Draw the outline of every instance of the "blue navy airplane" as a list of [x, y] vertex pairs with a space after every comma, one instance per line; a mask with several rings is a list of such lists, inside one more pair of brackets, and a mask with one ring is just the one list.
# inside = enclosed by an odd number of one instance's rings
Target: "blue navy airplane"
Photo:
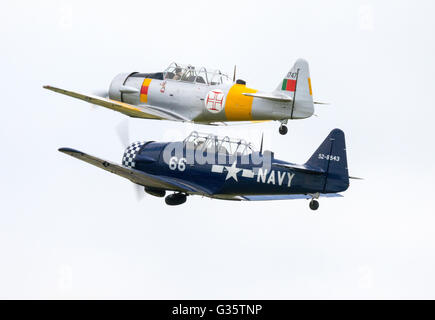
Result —
[[70, 148], [60, 148], [59, 151], [130, 180], [134, 183], [144, 187], [146, 193], [159, 197], [166, 196], [165, 201], [167, 205], [179, 205], [185, 203], [188, 195], [199, 195], [217, 199], [254, 201], [261, 200], [310, 199], [309, 206], [312, 210], [317, 210], [319, 206], [317, 199], [321, 197], [343, 197], [338, 193], [347, 190], [349, 181], [346, 152], [344, 132], [339, 129], [334, 129], [304, 165], [300, 165], [276, 159], [271, 151], [262, 151], [262, 142], [260, 151], [254, 151], [252, 145], [242, 140], [233, 140], [227, 137], [221, 138], [214, 135], [206, 135], [193, 132], [183, 141], [166, 143], [152, 141], [132, 143], [125, 151], [120, 165], [104, 160]]

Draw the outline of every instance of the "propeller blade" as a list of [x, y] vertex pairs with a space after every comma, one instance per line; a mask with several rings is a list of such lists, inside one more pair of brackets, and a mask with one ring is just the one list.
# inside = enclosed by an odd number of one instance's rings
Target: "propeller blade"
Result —
[[[94, 95], [103, 98], [109, 98], [109, 94], [107, 90], [95, 90], [91, 92], [93, 96]], [[93, 104], [92, 105], [92, 110], [95, 110], [98, 106], [99, 105]]]
[[124, 119], [117, 125], [116, 130], [121, 143], [125, 149], [126, 148], [127, 148], [130, 143], [129, 136], [129, 124], [128, 119]]
[[94, 95], [104, 98], [108, 98], [109, 96], [109, 92], [106, 90], [95, 90], [91, 93]]
[[140, 185], [136, 184], [134, 184], [136, 196], [136, 200], [139, 201], [140, 201], [144, 198], [145, 194], [144, 187]]
[[[121, 143], [125, 149], [130, 145], [129, 130], [129, 123], [128, 119], [124, 119], [117, 125], [116, 130]], [[135, 188], [136, 199], [137, 201], [141, 201], [144, 197], [145, 195], [145, 191], [143, 186], [137, 184], [133, 184], [134, 190]]]

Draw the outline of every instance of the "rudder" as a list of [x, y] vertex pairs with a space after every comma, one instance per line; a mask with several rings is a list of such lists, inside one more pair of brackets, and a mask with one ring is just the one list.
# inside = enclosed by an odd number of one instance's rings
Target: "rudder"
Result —
[[325, 173], [325, 179], [322, 193], [333, 193], [345, 191], [349, 185], [349, 178], [348, 173], [346, 149], [344, 132], [339, 129], [333, 129], [330, 133], [319, 147], [305, 164], [308, 167], [322, 169]]
[[285, 77], [280, 83], [276, 90], [282, 94], [287, 95], [294, 100], [290, 104], [290, 119], [300, 119], [310, 117], [314, 112], [314, 107], [312, 93], [311, 81], [308, 62], [303, 59], [298, 59], [293, 66], [291, 70], [287, 73]]

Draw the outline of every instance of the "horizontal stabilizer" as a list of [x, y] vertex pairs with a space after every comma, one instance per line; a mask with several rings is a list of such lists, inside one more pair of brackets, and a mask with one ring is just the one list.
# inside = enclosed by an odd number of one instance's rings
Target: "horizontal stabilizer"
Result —
[[326, 171], [320, 168], [316, 168], [310, 167], [306, 165], [291, 164], [283, 163], [272, 163], [272, 165], [273, 165], [287, 169], [309, 173], [314, 174], [324, 174], [325, 172]]
[[362, 180], [364, 180], [364, 178], [357, 177], [349, 176], [349, 179]]
[[290, 102], [294, 100], [289, 96], [283, 95], [284, 94], [272, 93], [267, 93], [257, 92], [255, 93], [242, 93], [243, 95], [252, 97], [270, 100], [274, 101], [285, 102]]

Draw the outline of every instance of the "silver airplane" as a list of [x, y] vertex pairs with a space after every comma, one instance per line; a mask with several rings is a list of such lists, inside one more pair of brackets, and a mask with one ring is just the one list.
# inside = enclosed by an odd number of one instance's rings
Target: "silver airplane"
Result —
[[235, 81], [235, 72], [232, 80], [225, 74], [218, 70], [211, 70], [203, 67], [199, 68], [190, 65], [184, 66], [173, 62], [164, 72], [150, 73], [141, 73], [135, 72], [118, 74], [111, 82], [108, 93], [105, 97], [93, 95], [87, 95], [50, 86], [44, 86], [44, 88], [120, 112], [131, 117], [140, 118], [179, 121], [215, 125], [225, 125], [230, 122], [243, 121], [264, 121], [275, 120], [280, 122], [279, 133], [285, 135], [288, 130], [286, 125], [288, 120], [309, 118], [314, 112], [314, 104], [323, 104], [319, 102], [313, 102], [311, 82], [308, 64], [306, 60], [298, 59], [290, 70], [279, 83], [276, 89], [270, 93], [246, 87], [246, 81], [240, 80]]

